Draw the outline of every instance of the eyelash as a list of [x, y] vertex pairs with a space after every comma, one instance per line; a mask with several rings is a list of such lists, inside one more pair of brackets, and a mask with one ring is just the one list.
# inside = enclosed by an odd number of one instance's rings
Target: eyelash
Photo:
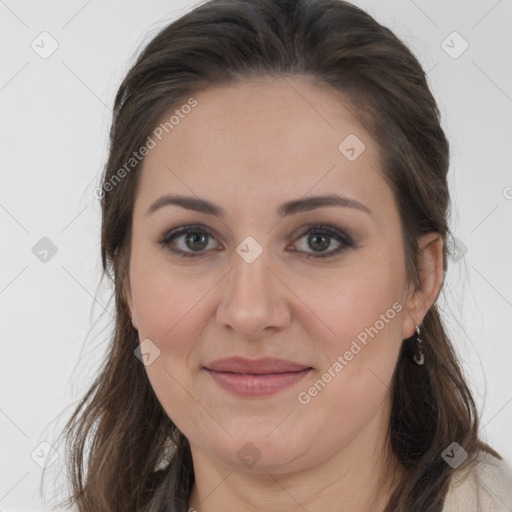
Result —
[[[332, 258], [351, 248], [355, 247], [353, 239], [345, 233], [331, 226], [322, 224], [313, 224], [307, 226], [308, 230], [304, 232], [297, 238], [299, 239], [309, 234], [322, 234], [334, 239], [340, 243], [339, 247], [327, 253], [308, 253], [313, 255], [303, 257], [310, 258]], [[159, 242], [162, 246], [181, 257], [201, 257], [206, 251], [187, 252], [180, 249], [171, 248], [171, 242], [185, 234], [192, 233], [206, 234], [215, 240], [215, 238], [209, 229], [202, 225], [190, 225], [177, 228], [167, 232]]]

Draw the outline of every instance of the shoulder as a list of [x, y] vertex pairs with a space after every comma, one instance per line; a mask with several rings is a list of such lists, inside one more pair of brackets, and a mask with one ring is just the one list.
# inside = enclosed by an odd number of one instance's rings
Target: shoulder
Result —
[[482, 452], [478, 457], [476, 463], [469, 468], [458, 470], [453, 473], [444, 505], [443, 512], [507, 512], [512, 510], [512, 469], [507, 463], [494, 457], [490, 454]]

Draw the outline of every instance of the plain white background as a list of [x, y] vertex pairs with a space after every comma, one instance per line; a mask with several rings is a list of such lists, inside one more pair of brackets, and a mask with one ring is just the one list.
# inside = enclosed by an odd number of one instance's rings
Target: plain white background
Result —
[[[0, 373], [0, 511], [48, 510], [39, 497], [41, 470], [37, 457], [51, 452], [50, 446], [79, 397], [85, 392], [104, 353], [112, 309], [107, 286], [99, 286], [99, 206], [94, 194], [105, 159], [113, 98], [137, 51], [162, 27], [198, 3], [186, 0], [130, 2], [115, 0], [32, 1], [0, 0], [1, 73], [0, 77], [1, 145], [0, 223], [2, 235], [0, 294], [2, 349]], [[453, 204], [451, 227], [458, 241], [440, 301], [449, 330], [461, 355], [482, 416], [482, 434], [508, 461], [512, 460], [512, 387], [511, 383], [512, 339], [512, 170], [510, 152], [512, 129], [512, 2], [508, 0], [479, 0], [474, 2], [410, 0], [354, 1], [391, 29], [414, 51], [429, 76], [429, 83], [441, 109], [444, 127], [451, 145], [450, 185]], [[43, 263], [32, 250], [43, 236], [51, 240], [57, 251]], [[52, 470], [62, 471], [63, 449], [58, 450]], [[59, 47], [45, 59], [38, 53], [51, 49], [53, 39]], [[459, 57], [452, 57], [463, 49], [466, 41], [469, 46]]]

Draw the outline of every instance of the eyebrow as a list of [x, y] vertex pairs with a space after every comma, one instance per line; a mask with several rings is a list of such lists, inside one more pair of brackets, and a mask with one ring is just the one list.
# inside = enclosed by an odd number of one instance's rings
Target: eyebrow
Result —
[[[316, 196], [289, 201], [283, 204], [277, 209], [277, 213], [282, 217], [310, 211], [320, 208], [333, 206], [338, 207], [345, 207], [355, 209], [371, 215], [371, 210], [363, 204], [353, 199], [339, 195], [333, 194], [328, 195]], [[226, 215], [224, 209], [204, 199], [193, 197], [170, 195], [164, 195], [155, 201], [148, 209], [147, 214], [150, 214], [166, 206], [173, 205], [179, 206], [183, 208], [201, 213], [213, 215], [223, 218]]]

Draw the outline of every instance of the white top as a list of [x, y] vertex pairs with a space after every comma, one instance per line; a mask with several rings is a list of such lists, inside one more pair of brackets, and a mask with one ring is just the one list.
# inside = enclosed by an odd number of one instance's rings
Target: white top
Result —
[[455, 472], [452, 478], [443, 509], [443, 512], [512, 512], [512, 469], [507, 463], [494, 457], [487, 453], [482, 453], [479, 457], [479, 462], [470, 469], [466, 469]]

